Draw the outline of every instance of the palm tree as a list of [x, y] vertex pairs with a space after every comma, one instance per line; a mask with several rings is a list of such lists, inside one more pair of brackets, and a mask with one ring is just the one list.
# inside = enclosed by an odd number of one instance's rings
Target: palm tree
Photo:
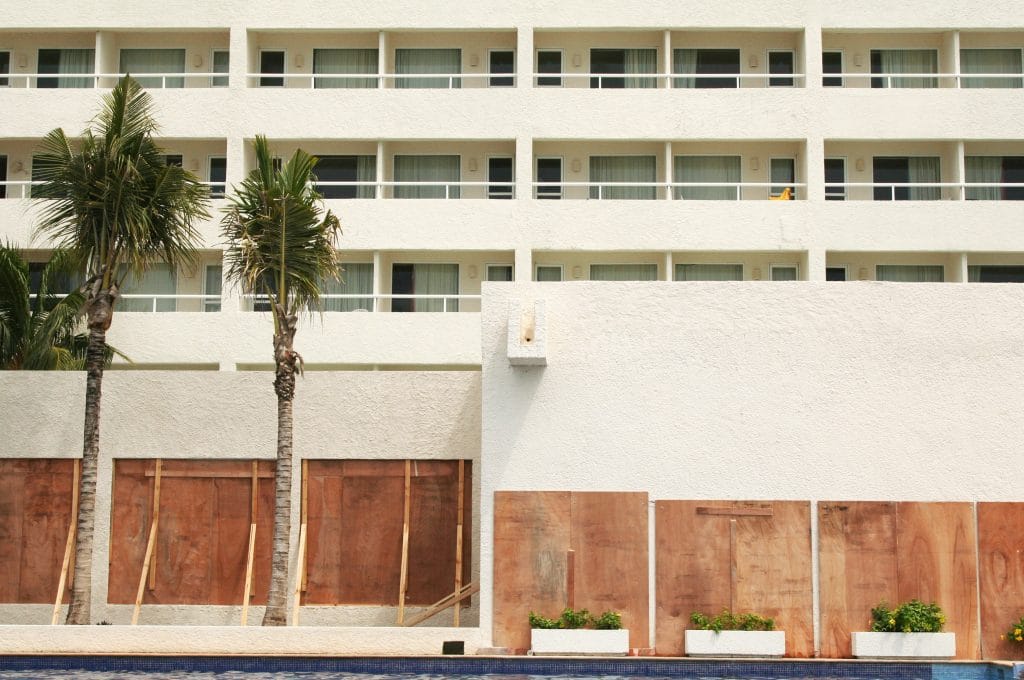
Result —
[[274, 386], [278, 402], [277, 460], [275, 478], [275, 511], [271, 577], [263, 625], [285, 625], [286, 619], [291, 504], [293, 403], [297, 370], [301, 374], [302, 358], [293, 347], [299, 313], [319, 303], [321, 280], [338, 278], [339, 271], [335, 248], [341, 225], [330, 209], [321, 214], [321, 197], [312, 186], [313, 168], [318, 160], [300, 149], [277, 171], [265, 137], [257, 136], [254, 143], [256, 167], [236, 190], [222, 223], [222, 234], [228, 247], [225, 256], [226, 278], [240, 284], [246, 291], [266, 297], [269, 301], [274, 327], [273, 343], [276, 372]]
[[194, 263], [200, 238], [193, 223], [207, 216], [208, 190], [182, 168], [168, 165], [152, 138], [157, 129], [152, 113], [151, 98], [136, 81], [126, 77], [103, 100], [101, 111], [77, 141], [70, 140], [60, 128], [45, 135], [40, 152], [34, 159], [41, 184], [33, 188], [33, 198], [42, 203], [36, 234], [69, 251], [83, 265], [86, 278], [81, 290], [88, 334], [85, 364], [87, 373], [81, 481], [73, 587], [67, 624], [88, 624], [90, 619], [91, 575], [96, 478], [99, 450], [99, 423], [106, 334], [111, 325], [120, 288], [127, 276], [140, 276], [157, 261], [167, 262], [171, 269]]

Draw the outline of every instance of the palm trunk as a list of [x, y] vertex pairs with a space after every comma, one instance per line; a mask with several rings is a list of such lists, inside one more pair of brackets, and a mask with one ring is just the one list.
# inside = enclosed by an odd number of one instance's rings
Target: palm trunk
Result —
[[289, 575], [292, 472], [293, 406], [296, 366], [299, 359], [293, 348], [296, 318], [287, 316], [278, 308], [274, 311], [280, 318], [280, 332], [274, 336], [276, 374], [274, 386], [278, 399], [278, 420], [277, 459], [275, 475], [275, 505], [271, 573], [267, 603], [262, 626], [286, 626]]
[[78, 517], [71, 520], [77, 522], [75, 554], [75, 566], [71, 599], [66, 624], [86, 625], [90, 623], [92, 557], [95, 520], [95, 502], [99, 453], [99, 434], [101, 395], [106, 349], [105, 336], [110, 324], [117, 295], [117, 288], [97, 294], [87, 302], [87, 322], [89, 333], [86, 360], [87, 379], [82, 458], [79, 497]]

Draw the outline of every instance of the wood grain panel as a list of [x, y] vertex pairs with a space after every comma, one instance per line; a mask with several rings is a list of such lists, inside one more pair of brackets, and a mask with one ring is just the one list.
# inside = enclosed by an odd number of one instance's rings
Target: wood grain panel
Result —
[[896, 504], [891, 502], [821, 502], [818, 506], [819, 535], [821, 638], [821, 656], [828, 658], [843, 658], [852, 656], [851, 632], [869, 630], [870, 610], [883, 600], [893, 604], [898, 601], [896, 570]]
[[970, 503], [940, 503], [900, 502], [897, 508], [897, 551], [896, 555], [899, 603], [915, 598], [927, 602], [936, 601], [943, 609], [947, 618], [946, 631], [956, 633], [957, 659], [980, 659], [978, 620], [976, 531], [973, 508]]
[[[458, 461], [414, 461], [412, 482], [411, 527], [409, 554], [409, 582], [406, 603], [410, 605], [430, 605], [454, 592], [457, 531]], [[462, 569], [462, 583], [471, 582], [471, 527], [466, 520], [463, 526], [464, 559]], [[471, 518], [472, 463], [468, 460], [465, 465], [464, 496], [464, 520]]]
[[754, 611], [777, 619], [777, 627], [786, 631], [787, 656], [813, 656], [813, 633], [811, 589], [810, 512], [807, 502], [659, 501], [656, 505], [656, 539], [657, 655], [678, 655], [683, 653], [682, 636], [693, 610], [713, 615], [728, 607], [737, 613]]
[[649, 646], [648, 510], [646, 493], [614, 492], [572, 492], [571, 497], [571, 547], [575, 552], [575, 608], [586, 608], [596, 615], [609, 609], [622, 614], [623, 626], [630, 630], [630, 648], [645, 648]]
[[981, 624], [981, 648], [983, 659], [1024, 659], [1024, 646], [1000, 640], [1000, 636], [1006, 632], [1012, 622], [1018, 621], [1024, 612], [1024, 503], [979, 503], [977, 507], [978, 527]]
[[566, 555], [571, 542], [571, 494], [567, 492], [515, 492], [497, 491], [494, 500], [493, 627], [493, 638], [496, 646], [522, 650], [530, 648], [528, 616], [531, 610], [547, 616], [556, 616], [566, 605]]
[[[196, 604], [239, 605], [243, 602], [244, 578], [247, 558], [251, 496], [251, 461], [237, 460], [223, 461], [165, 460], [164, 464], [155, 562], [156, 586], [144, 593], [144, 604]], [[126, 604], [134, 602], [152, 518], [152, 503], [155, 462], [151, 460], [116, 460], [115, 465], [108, 600], [112, 603]], [[268, 585], [274, 498], [272, 461], [261, 461], [259, 465], [256, 550], [254, 560], [254, 604], [265, 604]]]
[[52, 603], [56, 595], [70, 521], [74, 461], [70, 459], [0, 459], [0, 575], [0, 603]]

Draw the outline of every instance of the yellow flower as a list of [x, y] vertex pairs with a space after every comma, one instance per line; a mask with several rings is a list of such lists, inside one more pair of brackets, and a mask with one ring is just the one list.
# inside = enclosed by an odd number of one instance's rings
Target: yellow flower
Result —
[[1022, 635], [1017, 635], [1015, 638], [1016, 641], [1021, 642], [1019, 641], [1024, 641], [1024, 637], [1020, 636]]
[[1000, 635], [1000, 640], [1006, 640], [1005, 635]]
[[889, 621], [889, 625], [894, 626], [895, 624], [895, 620], [894, 618], [890, 618]]
[[1014, 635], [1017, 636], [1021, 636], [1022, 634], [1022, 629], [1018, 627], [1014, 629]]

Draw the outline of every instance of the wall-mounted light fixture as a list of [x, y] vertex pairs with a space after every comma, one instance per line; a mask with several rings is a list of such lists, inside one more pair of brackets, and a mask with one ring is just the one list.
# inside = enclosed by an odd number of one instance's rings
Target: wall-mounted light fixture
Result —
[[863, 56], [859, 53], [855, 53], [853, 57], [853, 62], [855, 66], [860, 67], [863, 65]]
[[476, 157], [471, 157], [468, 161], [468, 170], [471, 172], [476, 172], [478, 167], [478, 163]]
[[855, 161], [855, 167], [858, 172], [863, 172], [866, 166], [864, 158], [857, 158]]
[[572, 57], [572, 62], [573, 66], [577, 67], [581, 66], [582, 61], [580, 53], [574, 53]]
[[572, 267], [572, 275], [574, 279], [582, 279], [582, 269], [580, 265], [576, 265]]
[[762, 280], [762, 273], [760, 268], [753, 268], [751, 275], [751, 280], [758, 281]]
[[571, 164], [571, 168], [572, 172], [577, 173], [581, 172], [581, 161], [578, 159], [572, 159]]
[[748, 63], [751, 68], [757, 68], [759, 64], [759, 59], [757, 54], [750, 54], [748, 58]]
[[755, 156], [750, 158], [750, 168], [755, 171], [759, 170], [760, 164], [759, 157]]
[[469, 64], [471, 67], [475, 67], [479, 65], [479, 55], [475, 53], [471, 53], [469, 57]]
[[198, 158], [194, 158], [190, 160], [189, 165], [190, 169], [194, 172], [200, 170], [200, 162]]
[[28, 64], [28, 57], [26, 53], [19, 53], [17, 59], [17, 63], [19, 68], [26, 68]]
[[203, 64], [203, 57], [200, 53], [196, 53], [193, 55], [192, 62], [194, 67], [197, 68], [201, 67]]
[[24, 162], [18, 160], [13, 163], [11, 170], [15, 173], [22, 173], [24, 170]]
[[300, 52], [295, 55], [294, 63], [296, 68], [300, 68], [304, 67], [304, 54]]
[[869, 280], [868, 269], [865, 267], [860, 267], [858, 273], [858, 279], [862, 281]]
[[478, 274], [478, 270], [476, 265], [468, 265], [467, 272], [468, 278], [472, 280], [476, 279]]

